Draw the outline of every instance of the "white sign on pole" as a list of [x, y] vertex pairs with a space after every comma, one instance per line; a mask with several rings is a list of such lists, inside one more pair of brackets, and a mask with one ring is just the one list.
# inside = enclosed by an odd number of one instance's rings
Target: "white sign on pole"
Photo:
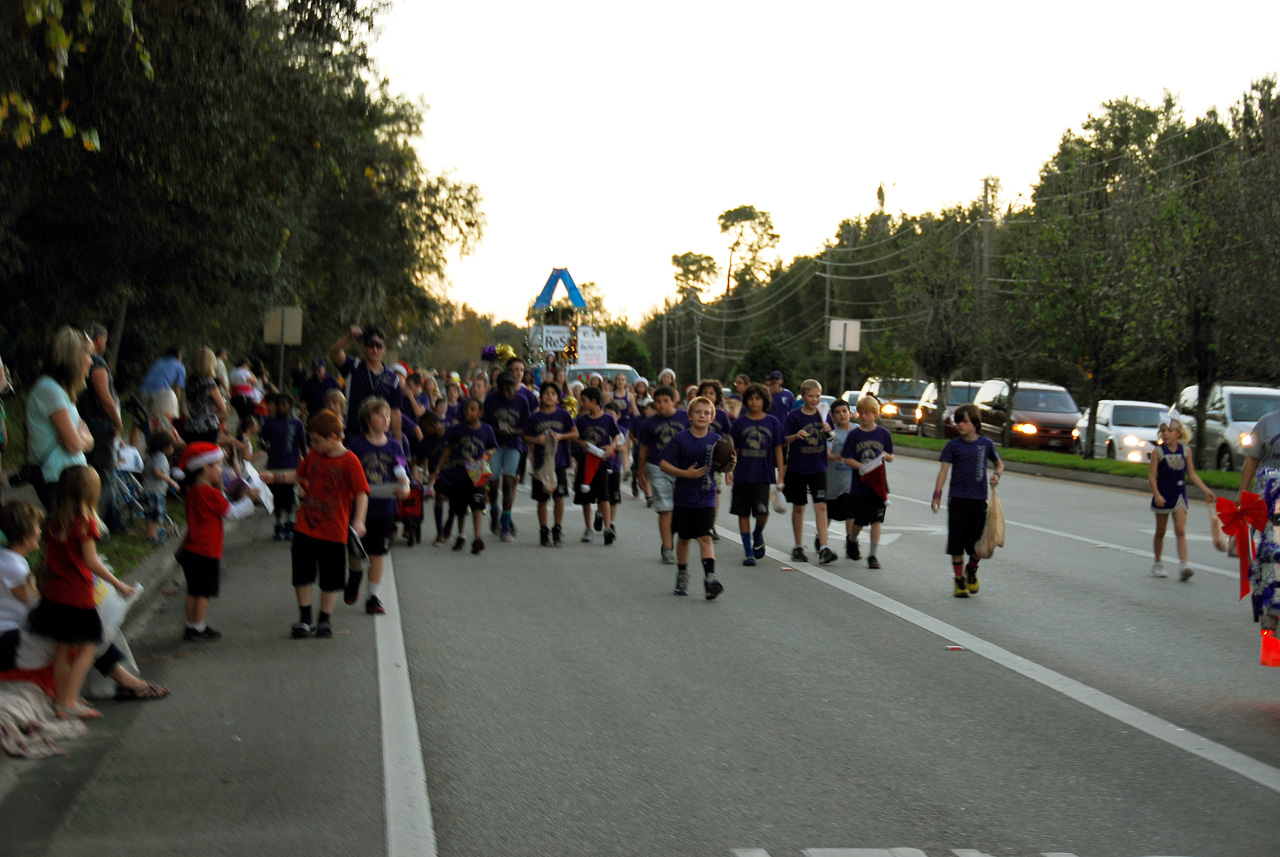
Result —
[[300, 345], [302, 341], [302, 324], [303, 312], [301, 307], [276, 307], [266, 312], [264, 316], [264, 344], [283, 345]]
[[608, 363], [607, 352], [607, 333], [597, 333], [589, 326], [578, 327], [578, 356], [577, 365], [584, 366], [602, 366]]
[[858, 351], [860, 347], [860, 339], [861, 321], [854, 319], [831, 319], [829, 333], [829, 349], [835, 351]]
[[561, 352], [567, 347], [572, 337], [572, 331], [568, 326], [556, 325], [534, 325], [531, 330], [530, 342], [539, 343], [545, 352]]

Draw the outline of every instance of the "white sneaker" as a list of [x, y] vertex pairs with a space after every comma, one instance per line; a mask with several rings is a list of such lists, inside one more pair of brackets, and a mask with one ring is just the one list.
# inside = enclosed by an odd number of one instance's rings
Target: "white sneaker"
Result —
[[676, 564], [674, 552], [672, 548], [663, 547], [661, 550], [661, 559], [663, 564]]
[[1158, 561], [1151, 566], [1151, 576], [1159, 578], [1164, 578], [1168, 576], [1166, 571], [1162, 562]]
[[584, 529], [584, 533], [581, 540], [584, 543], [594, 543], [594, 533], [589, 525]]
[[1194, 574], [1194, 570], [1188, 565], [1183, 565], [1181, 566], [1179, 574], [1179, 579], [1182, 583], [1188, 581]]

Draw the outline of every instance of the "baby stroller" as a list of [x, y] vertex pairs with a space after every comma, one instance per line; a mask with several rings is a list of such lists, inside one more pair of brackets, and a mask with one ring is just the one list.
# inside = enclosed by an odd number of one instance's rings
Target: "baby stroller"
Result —
[[[137, 449], [124, 443], [121, 439], [116, 438], [117, 467], [110, 487], [114, 504], [126, 529], [131, 529], [134, 521], [145, 518], [146, 511], [145, 500], [146, 493], [139, 479], [144, 467], [142, 458]], [[161, 512], [159, 538], [165, 539], [176, 530], [176, 525], [162, 505]]]
[[410, 491], [408, 496], [397, 500], [397, 516], [403, 525], [403, 534], [409, 547], [421, 542], [421, 533], [424, 514], [424, 499], [425, 493], [422, 483], [414, 481], [410, 485]]

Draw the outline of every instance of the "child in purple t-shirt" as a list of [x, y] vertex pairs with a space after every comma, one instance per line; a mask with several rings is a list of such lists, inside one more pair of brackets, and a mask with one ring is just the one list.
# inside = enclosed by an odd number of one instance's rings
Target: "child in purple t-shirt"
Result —
[[825, 542], [828, 526], [826, 501], [827, 463], [828, 450], [827, 439], [832, 430], [817, 407], [821, 401], [822, 386], [817, 380], [809, 379], [802, 384], [801, 393], [804, 404], [787, 415], [783, 423], [783, 431], [788, 448], [784, 488], [785, 499], [792, 504], [792, 523], [795, 542], [791, 555], [792, 562], [807, 562], [808, 558], [804, 551], [802, 532], [805, 507], [811, 495], [813, 500], [816, 527], [821, 543], [818, 551], [820, 563], [827, 564], [838, 559]]
[[[266, 467], [270, 470], [296, 470], [307, 449], [306, 429], [301, 420], [293, 416], [294, 398], [288, 394], [273, 394], [267, 397], [267, 403], [274, 413], [264, 421], [259, 433], [259, 442], [268, 452]], [[292, 484], [279, 484], [273, 482], [270, 487], [273, 498], [275, 525], [273, 538], [277, 541], [284, 540], [292, 541], [294, 529], [294, 515], [296, 508], [296, 486]]]
[[[769, 517], [770, 493], [775, 484], [783, 481], [785, 470], [782, 451], [783, 429], [777, 418], [764, 411], [770, 397], [768, 392], [761, 384], [749, 384], [743, 393], [744, 411], [732, 424], [730, 435], [734, 442], [737, 460], [731, 485], [730, 514], [738, 517], [740, 534], [744, 551], [743, 566], [753, 566], [766, 554], [763, 533]], [[755, 530], [751, 530], [751, 517], [755, 516]]]
[[[979, 560], [974, 554], [975, 544], [984, 528], [987, 508], [987, 483], [995, 487], [1005, 467], [991, 440], [979, 435], [980, 415], [975, 405], [967, 403], [958, 406], [953, 418], [960, 436], [948, 442], [940, 457], [941, 465], [930, 507], [935, 514], [941, 505], [943, 486], [950, 470], [950, 498], [948, 504], [948, 535], [946, 551], [951, 556], [955, 597], [964, 598], [979, 591], [977, 576]], [[994, 463], [994, 472], [987, 478], [987, 462]], [[962, 566], [966, 551], [969, 555], [968, 567]]]
[[[688, 594], [688, 564], [689, 542], [696, 539], [700, 546], [706, 600], [714, 600], [724, 588], [715, 575], [714, 547], [711, 535], [715, 525], [717, 492], [711, 452], [721, 436], [708, 430], [715, 415], [714, 405], [707, 397], [697, 396], [689, 403], [687, 412], [691, 428], [676, 434], [661, 452], [660, 468], [675, 479], [672, 526], [677, 537], [676, 554], [678, 568], [674, 594], [683, 596]], [[727, 477], [732, 485], [732, 467]]]
[[[363, 434], [349, 440], [348, 449], [359, 459], [370, 489], [366, 517], [366, 531], [363, 544], [370, 561], [368, 573], [368, 597], [365, 603], [366, 614], [375, 615], [386, 613], [379, 596], [384, 565], [395, 531], [397, 508], [396, 499], [408, 496], [410, 486], [403, 446], [388, 435], [393, 413], [388, 402], [380, 397], [371, 395], [362, 402], [358, 415]], [[357, 602], [361, 586], [361, 572], [351, 570], [344, 591], [344, 600], [349, 606]]]
[[[850, 430], [840, 453], [844, 462], [854, 469], [855, 475], [850, 485], [848, 514], [852, 523], [848, 530], [847, 551], [851, 560], [860, 559], [858, 537], [863, 527], [870, 524], [870, 545], [867, 560], [868, 569], [881, 569], [877, 554], [886, 508], [887, 483], [884, 477], [883, 464], [893, 461], [893, 442], [890, 433], [876, 422], [880, 409], [879, 403], [874, 397], [864, 396], [857, 403], [858, 426]], [[877, 467], [881, 471], [873, 484], [872, 478], [863, 478], [863, 466], [870, 470]]]
[[[544, 381], [540, 389], [539, 408], [527, 418], [524, 428], [524, 439], [533, 451], [532, 497], [535, 501], [540, 529], [540, 546], [562, 547], [563, 543], [563, 530], [564, 499], [568, 494], [567, 470], [570, 464], [569, 442], [577, 439], [578, 431], [568, 412], [560, 406], [560, 387], [553, 381]], [[544, 467], [548, 455], [554, 455], [555, 486], [549, 492], [537, 472]], [[553, 502], [554, 527], [548, 530], [547, 501]]]
[[478, 554], [486, 547], [481, 537], [482, 518], [485, 507], [485, 480], [482, 466], [497, 448], [497, 439], [492, 427], [482, 422], [483, 406], [480, 400], [474, 397], [468, 399], [462, 409], [462, 422], [449, 428], [446, 434], [444, 451], [431, 476], [431, 483], [435, 483], [442, 469], [448, 466], [451, 470], [447, 487], [450, 515], [458, 518], [458, 533], [452, 549], [459, 552], [465, 545], [464, 526], [466, 510], [472, 511], [474, 539], [471, 553]]
[[603, 394], [597, 387], [587, 387], [580, 393], [583, 412], [576, 419], [579, 449], [575, 480], [575, 503], [583, 507], [585, 527], [582, 542], [589, 543], [594, 541], [591, 506], [596, 503], [600, 513], [600, 522], [605, 546], [612, 545], [616, 537], [616, 530], [612, 520], [613, 506], [610, 491], [610, 461], [616, 453], [618, 429], [615, 419], [603, 410]]

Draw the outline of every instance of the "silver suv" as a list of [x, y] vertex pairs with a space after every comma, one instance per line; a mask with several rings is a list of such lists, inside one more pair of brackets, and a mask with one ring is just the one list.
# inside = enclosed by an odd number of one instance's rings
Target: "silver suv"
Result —
[[1217, 469], [1229, 471], [1242, 468], [1246, 446], [1251, 442], [1250, 433], [1257, 420], [1266, 413], [1280, 409], [1280, 389], [1263, 385], [1237, 382], [1225, 382], [1212, 384], [1206, 404], [1205, 426], [1202, 433], [1196, 424], [1195, 413], [1198, 397], [1198, 385], [1187, 386], [1179, 395], [1176, 406], [1184, 423], [1192, 433], [1193, 445], [1210, 450]]

